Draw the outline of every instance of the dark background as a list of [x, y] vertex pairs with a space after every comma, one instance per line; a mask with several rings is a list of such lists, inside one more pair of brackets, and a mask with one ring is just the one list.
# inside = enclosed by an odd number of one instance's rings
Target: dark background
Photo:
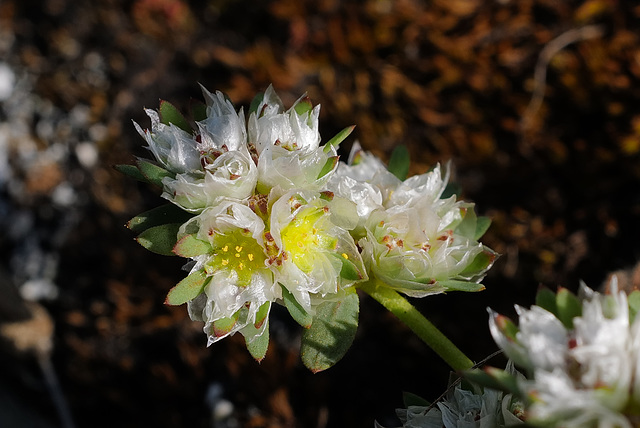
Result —
[[[410, 391], [434, 400], [446, 387], [448, 368], [408, 330], [368, 298], [362, 296], [360, 329], [350, 353], [331, 370], [313, 375], [302, 366], [297, 351], [300, 330], [282, 309], [272, 313], [272, 342], [266, 359], [259, 365], [250, 358], [239, 334], [207, 348], [200, 324], [189, 321], [185, 307], [164, 307], [164, 294], [183, 277], [182, 260], [151, 254], [136, 244], [124, 224], [131, 216], [162, 203], [157, 190], [117, 174], [111, 167], [148, 155], [130, 120], [149, 126], [142, 107], [155, 108], [163, 98], [186, 110], [190, 99], [200, 97], [199, 85], [226, 92], [239, 108], [271, 82], [288, 106], [305, 91], [321, 108], [321, 133], [325, 141], [347, 125], [358, 125], [344, 150], [355, 140], [386, 160], [396, 144], [406, 144], [413, 158], [411, 173], [423, 173], [436, 163], [451, 160], [464, 198], [476, 203], [478, 213], [493, 217], [493, 225], [482, 241], [502, 255], [484, 281], [484, 293], [437, 295], [414, 303], [476, 362], [496, 349], [488, 333], [486, 306], [513, 315], [513, 304], [531, 305], [539, 284], [577, 289], [580, 279], [597, 288], [611, 270], [633, 267], [637, 260], [640, 212], [640, 6], [621, 0], [556, 1], [552, 0], [360, 0], [183, 1], [175, 0], [34, 1], [0, 0], [0, 65], [12, 71], [11, 90], [0, 102], [0, 276], [6, 307], [20, 307], [15, 291], [41, 290], [35, 295], [54, 323], [52, 362], [77, 427], [373, 427], [373, 419], [394, 426], [394, 409], [402, 406], [402, 391]], [[13, 407], [0, 408], [1, 426], [60, 426], [53, 402], [32, 354], [18, 352], [6, 337], [0, 360], [0, 397]], [[534, 68], [545, 46], [549, 57], [541, 107], [527, 110], [535, 87]], [[214, 424], [210, 411], [222, 398], [234, 406], [230, 415]], [[0, 320], [15, 321], [20, 315], [0, 306]], [[563, 49], [553, 49], [555, 38], [564, 37]]]

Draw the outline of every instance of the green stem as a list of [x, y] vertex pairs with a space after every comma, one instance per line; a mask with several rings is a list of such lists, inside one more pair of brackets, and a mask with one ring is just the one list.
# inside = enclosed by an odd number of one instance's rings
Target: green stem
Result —
[[424, 342], [430, 347], [455, 371], [461, 371], [469, 369], [473, 367], [473, 362], [461, 351], [441, 332], [428, 320], [409, 302], [397, 292], [380, 281], [376, 279], [372, 279], [368, 281], [360, 284], [357, 286], [368, 294], [396, 316], [404, 323]]

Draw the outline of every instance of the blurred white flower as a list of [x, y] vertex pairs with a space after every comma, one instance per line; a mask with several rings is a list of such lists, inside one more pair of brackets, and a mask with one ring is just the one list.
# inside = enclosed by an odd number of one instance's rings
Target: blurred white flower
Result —
[[[640, 354], [640, 322], [638, 317], [630, 317], [629, 305], [626, 293], [617, 291], [617, 285], [613, 282], [611, 296], [594, 292], [583, 285], [580, 292], [581, 314], [572, 318], [572, 325], [559, 321], [564, 315], [558, 315], [537, 306], [530, 309], [516, 308], [519, 315], [519, 328], [514, 332], [515, 325], [504, 321], [499, 314], [491, 313], [490, 322], [491, 331], [494, 338], [507, 355], [526, 369], [530, 376], [519, 383], [524, 395], [528, 396], [527, 420], [535, 424], [551, 424], [566, 427], [633, 427], [640, 422], [640, 401], [638, 397], [638, 361]], [[561, 307], [558, 313], [567, 310]]]

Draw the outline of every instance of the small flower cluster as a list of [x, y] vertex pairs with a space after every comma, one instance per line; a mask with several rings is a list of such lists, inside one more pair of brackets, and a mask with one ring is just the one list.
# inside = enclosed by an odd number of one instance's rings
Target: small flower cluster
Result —
[[[339, 300], [357, 283], [375, 277], [404, 294], [420, 297], [449, 290], [481, 291], [480, 282], [496, 257], [494, 252], [477, 241], [489, 225], [484, 218], [476, 218], [472, 204], [456, 200], [455, 195], [443, 198], [448, 176], [438, 166], [428, 173], [401, 180], [377, 158], [354, 144], [348, 163], [339, 162], [338, 145], [354, 128], [347, 128], [322, 146], [318, 127], [319, 106], [313, 106], [305, 95], [287, 110], [271, 86], [252, 101], [247, 120], [221, 92], [212, 93], [202, 88], [206, 103], [193, 108], [191, 122], [167, 102], [162, 101], [159, 111], [146, 110], [152, 125], [147, 131], [135, 123], [137, 130], [146, 141], [155, 161], [140, 159], [135, 167], [124, 166], [121, 170], [162, 187], [162, 196], [173, 204], [160, 210], [162, 216], [179, 208], [174, 220], [150, 220], [148, 215], [132, 219], [133, 229], [141, 233], [137, 240], [151, 250], [164, 254], [174, 254], [191, 259], [190, 274], [168, 293], [167, 304], [187, 303], [191, 319], [203, 321], [209, 344], [239, 331], [250, 344], [265, 334], [272, 302], [285, 303], [296, 320], [307, 327], [323, 302]], [[261, 358], [266, 347], [256, 357]]]
[[[461, 427], [476, 428], [496, 428], [513, 427], [523, 424], [523, 404], [514, 394], [480, 386], [474, 383], [458, 382], [446, 395], [442, 400], [430, 405], [426, 401], [422, 403], [407, 403], [406, 408], [397, 409], [396, 413], [402, 424], [402, 428], [457, 428]], [[510, 361], [506, 370], [510, 375], [521, 377]], [[415, 401], [425, 401], [421, 399], [409, 396]], [[377, 422], [374, 428], [382, 428]]]
[[555, 295], [545, 288], [539, 292], [536, 305], [528, 309], [516, 306], [519, 317], [518, 327], [503, 315], [490, 311], [490, 330], [495, 340], [509, 358], [526, 372], [526, 379], [518, 379], [515, 390], [525, 401], [527, 423], [540, 426], [629, 428], [638, 426], [640, 419], [640, 317], [636, 316], [640, 305], [640, 292], [634, 292], [628, 296], [623, 292], [618, 292], [614, 277], [611, 294], [597, 293], [583, 285], [577, 297], [563, 288]]

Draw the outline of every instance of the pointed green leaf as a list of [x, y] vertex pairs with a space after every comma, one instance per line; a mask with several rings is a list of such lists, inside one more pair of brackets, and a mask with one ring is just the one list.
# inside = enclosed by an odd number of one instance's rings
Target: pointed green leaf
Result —
[[285, 287], [281, 284], [283, 298], [285, 306], [294, 320], [304, 328], [308, 328], [311, 326], [313, 319], [311, 315], [307, 313], [297, 301], [291, 292]]
[[337, 149], [340, 143], [346, 139], [352, 132], [357, 126], [353, 125], [343, 129], [339, 132], [326, 143], [323, 147], [324, 152], [327, 154], [332, 146]]
[[323, 177], [333, 170], [338, 162], [339, 158], [339, 156], [335, 156], [328, 158], [325, 164], [321, 170], [318, 176], [318, 180], [319, 179]]
[[341, 277], [347, 280], [354, 281], [362, 280], [364, 278], [363, 274], [354, 263], [349, 260], [343, 256], [339, 254], [335, 253], [330, 253], [339, 259], [342, 264], [342, 267], [340, 273], [340, 277]]
[[556, 298], [556, 294], [548, 288], [541, 285], [538, 289], [535, 300], [535, 304], [540, 307], [557, 316], [558, 311], [557, 310]]
[[477, 255], [474, 259], [460, 274], [461, 276], [466, 277], [478, 274], [484, 271], [493, 264], [496, 258], [496, 253], [491, 250], [485, 247], [482, 252]]
[[249, 114], [254, 113], [258, 114], [257, 110], [264, 98], [264, 93], [260, 92], [260, 93], [256, 94], [252, 100], [250, 104], [249, 110]]
[[212, 247], [208, 242], [197, 239], [194, 234], [186, 235], [179, 240], [177, 242], [173, 249], [173, 252], [180, 257], [189, 258], [208, 253], [212, 251]]
[[456, 228], [456, 234], [469, 238], [473, 237], [475, 235], [477, 226], [477, 217], [475, 211], [471, 206], [467, 208], [462, 208], [460, 211], [463, 217], [461, 221]]
[[403, 392], [403, 403], [405, 408], [408, 408], [409, 406], [413, 406], [428, 407], [431, 403], [425, 399], [415, 394], [408, 392]]
[[582, 313], [582, 305], [578, 297], [567, 289], [560, 286], [556, 298], [557, 312], [558, 310], [557, 317], [567, 329], [573, 329], [573, 319], [581, 315]]
[[474, 237], [475, 240], [479, 240], [486, 232], [489, 228], [491, 224], [491, 220], [489, 217], [485, 216], [479, 216], [478, 218], [477, 216], [476, 228], [475, 232]]
[[265, 303], [261, 305], [256, 314], [255, 324], [254, 325], [256, 329], [260, 329], [262, 325], [265, 321], [269, 313], [271, 306], [271, 302], [265, 302]]
[[133, 165], [123, 164], [113, 166], [116, 170], [128, 176], [140, 181], [145, 182], [150, 182], [140, 171], [137, 166]]
[[212, 333], [217, 337], [221, 337], [226, 335], [230, 333], [236, 324], [240, 314], [240, 309], [231, 317], [221, 318], [213, 322], [213, 329]]
[[132, 218], [126, 225], [132, 232], [140, 233], [151, 227], [169, 223], [184, 223], [195, 215], [185, 211], [176, 205], [171, 203], [167, 203], [142, 213]]
[[186, 132], [192, 133], [193, 131], [189, 123], [179, 110], [172, 104], [166, 101], [162, 100], [161, 99], [159, 111], [160, 122], [166, 125], [172, 124], [176, 126]]
[[169, 177], [174, 178], [175, 174], [172, 173], [153, 162], [143, 159], [137, 159], [137, 167], [148, 182], [162, 188], [162, 179], [165, 177]]
[[355, 336], [358, 323], [359, 303], [358, 296], [353, 287], [346, 290], [346, 295], [336, 301], [328, 301], [319, 305], [310, 328], [304, 331], [302, 339], [301, 354], [302, 360], [306, 367], [315, 373], [327, 369], [332, 366], [343, 357], [351, 345]]
[[438, 281], [437, 283], [442, 286], [447, 288], [450, 291], [456, 291], [475, 292], [482, 291], [485, 289], [484, 285], [478, 283], [466, 281], [456, 280], [446, 280], [442, 281]]
[[496, 314], [494, 320], [496, 325], [502, 334], [504, 334], [506, 337], [514, 342], [517, 342], [517, 335], [519, 331], [518, 327], [512, 320], [505, 316], [500, 314]]
[[177, 234], [181, 225], [176, 223], [171, 223], [152, 227], [139, 234], [136, 239], [142, 246], [155, 253], [163, 255], [174, 256], [173, 249], [177, 241]]
[[[266, 355], [268, 349], [269, 341], [269, 322], [267, 318], [265, 321], [266, 323], [265, 328], [262, 334], [254, 336], [250, 342], [245, 335], [245, 341], [247, 349], [252, 356], [256, 361], [261, 362]], [[254, 326], [250, 325], [243, 329], [243, 333], [245, 333], [245, 330], [257, 330]]]
[[300, 100], [299, 99], [293, 107], [296, 113], [300, 116], [304, 114], [308, 114], [313, 108], [313, 106], [309, 97], [308, 96], [304, 96]]
[[637, 314], [640, 310], [640, 290], [635, 290], [628, 295], [628, 302], [630, 318], [630, 323], [633, 323]]
[[207, 118], [207, 108], [206, 104], [201, 101], [192, 99], [190, 105], [190, 114], [194, 121], [198, 122], [203, 121]]
[[175, 306], [180, 305], [192, 300], [202, 293], [210, 278], [205, 273], [204, 269], [201, 269], [192, 273], [182, 280], [170, 290], [166, 298], [165, 303], [167, 305]]
[[388, 165], [388, 170], [398, 178], [403, 181], [407, 178], [409, 172], [410, 162], [410, 156], [407, 147], [403, 145], [398, 145], [393, 151], [390, 158]]

